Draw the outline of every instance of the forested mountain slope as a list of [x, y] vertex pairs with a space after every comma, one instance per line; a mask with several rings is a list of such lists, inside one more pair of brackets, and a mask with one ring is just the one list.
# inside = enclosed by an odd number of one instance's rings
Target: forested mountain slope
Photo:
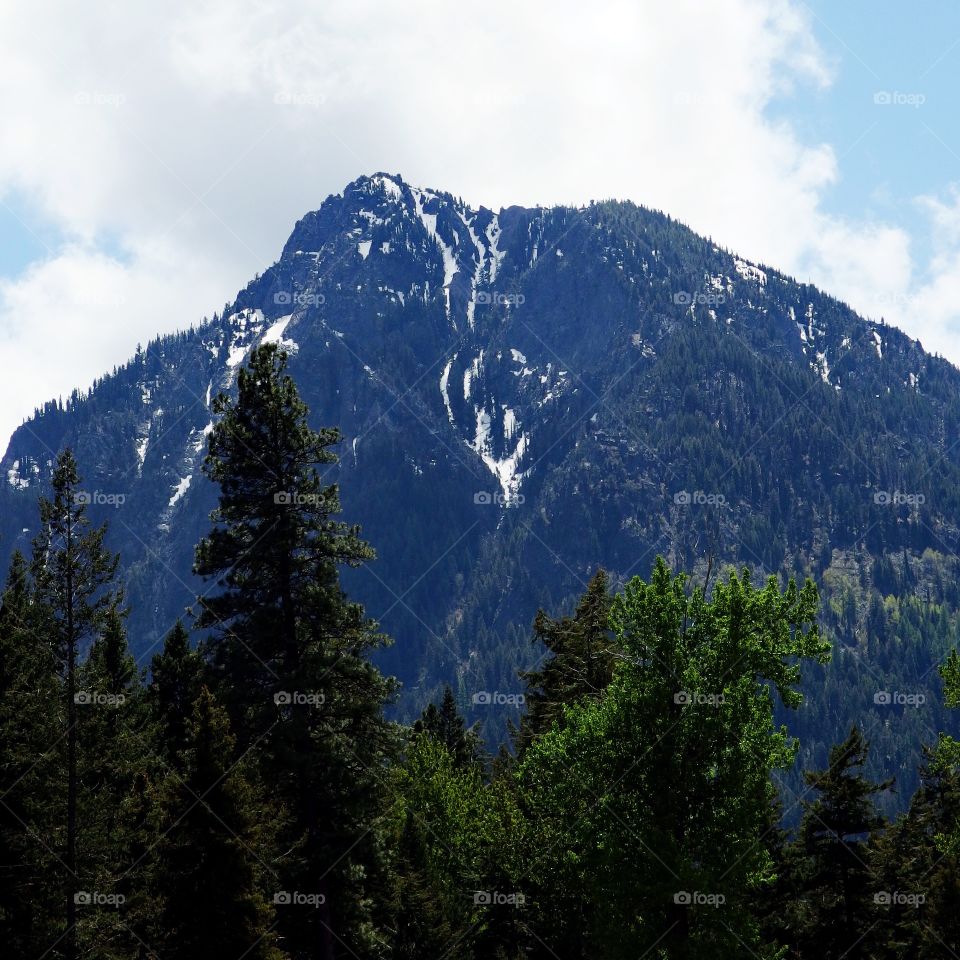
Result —
[[[802, 766], [819, 768], [855, 719], [865, 724], [877, 769], [900, 776], [903, 798], [913, 791], [918, 744], [951, 725], [941, 709], [935, 665], [957, 640], [960, 592], [956, 554], [960, 513], [960, 372], [896, 329], [863, 318], [820, 291], [725, 251], [666, 216], [628, 203], [603, 202], [580, 208], [473, 210], [450, 194], [413, 187], [394, 175], [361, 177], [298, 222], [280, 258], [212, 319], [150, 344], [87, 393], [47, 405], [15, 433], [0, 467], [0, 552], [27, 548], [37, 528], [36, 494], [47, 487], [56, 450], [71, 445], [85, 477], [93, 516], [110, 522], [109, 544], [122, 555], [131, 613], [130, 642], [143, 660], [205, 585], [191, 575], [192, 549], [214, 504], [214, 490], [200, 472], [215, 393], [231, 389], [248, 351], [262, 341], [281, 341], [315, 425], [339, 425], [344, 435], [337, 468], [346, 520], [359, 523], [380, 559], [345, 576], [346, 586], [395, 639], [382, 664], [405, 683], [400, 711], [408, 716], [448, 681], [458, 689], [471, 719], [483, 719], [492, 739], [504, 736], [518, 670], [537, 661], [529, 627], [537, 608], [569, 609], [598, 565], [609, 569], [614, 584], [649, 571], [657, 554], [703, 578], [746, 563], [756, 573], [811, 575], [823, 591], [823, 624], [836, 646], [832, 666], [805, 684], [808, 700], [791, 728], [803, 736]], [[475, 705], [473, 695], [484, 691], [508, 695]]]

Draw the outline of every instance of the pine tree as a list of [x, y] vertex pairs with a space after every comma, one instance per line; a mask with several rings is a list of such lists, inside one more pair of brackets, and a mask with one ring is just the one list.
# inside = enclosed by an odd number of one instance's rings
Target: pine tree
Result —
[[154, 656], [151, 663], [151, 683], [148, 694], [154, 720], [157, 725], [159, 742], [167, 763], [175, 763], [186, 746], [187, 726], [191, 708], [199, 693], [203, 678], [203, 663], [199, 654], [191, 649], [188, 633], [179, 619], [165, 638], [162, 652]]
[[119, 596], [106, 612], [103, 625], [78, 673], [82, 699], [78, 711], [79, 772], [78, 811], [83, 828], [77, 840], [85, 889], [124, 897], [118, 904], [86, 905], [83, 912], [84, 940], [94, 944], [102, 957], [125, 956], [137, 946], [126, 921], [126, 900], [137, 888], [138, 831], [143, 827], [137, 810], [139, 783], [157, 769], [142, 674], [130, 652], [120, 600]]
[[428, 705], [414, 725], [414, 733], [429, 735], [445, 746], [453, 758], [456, 765], [463, 767], [475, 765], [482, 767], [484, 762], [484, 750], [477, 723], [468, 729], [458, 709], [452, 689], [447, 685], [439, 707], [432, 703]]
[[794, 847], [797, 874], [794, 881], [801, 898], [793, 925], [795, 943], [803, 956], [818, 956], [828, 960], [869, 956], [865, 934], [871, 922], [875, 902], [870, 880], [868, 841], [885, 829], [885, 821], [874, 809], [873, 798], [890, 787], [891, 782], [874, 783], [858, 772], [866, 763], [869, 748], [859, 728], [854, 726], [845, 741], [831, 748], [828, 769], [804, 773], [806, 785], [820, 794], [814, 801], [804, 801], [805, 810]]
[[62, 795], [54, 746], [61, 735], [56, 724], [62, 698], [56, 680], [53, 650], [36, 629], [29, 569], [18, 551], [12, 558], [7, 582], [0, 601], [0, 941], [11, 956], [40, 956], [55, 942], [62, 912], [54, 879], [56, 865], [47, 845], [58, 827], [53, 814]]
[[548, 657], [539, 669], [520, 673], [526, 684], [526, 710], [515, 739], [518, 755], [535, 739], [563, 717], [564, 707], [588, 699], [596, 700], [610, 683], [615, 659], [615, 649], [609, 625], [609, 616], [612, 600], [608, 590], [608, 575], [601, 569], [594, 574], [578, 604], [573, 617], [551, 618], [542, 610], [538, 611], [534, 624], [534, 643], [546, 646]]
[[226, 713], [205, 686], [197, 698], [187, 730], [187, 746], [180, 766], [184, 774], [171, 773], [164, 789], [164, 819], [154, 887], [162, 904], [159, 927], [162, 939], [161, 957], [244, 957], [253, 960], [280, 960], [285, 955], [276, 947], [273, 910], [261, 889], [262, 844], [257, 825], [265, 814], [236, 757], [235, 744]]
[[39, 497], [41, 531], [34, 543], [33, 568], [40, 627], [53, 645], [62, 679], [65, 723], [62, 733], [66, 742], [65, 775], [66, 784], [65, 835], [63, 850], [65, 921], [63, 935], [65, 960], [76, 960], [78, 953], [77, 913], [78, 875], [78, 841], [79, 743], [78, 706], [83, 694], [77, 684], [79, 660], [82, 648], [95, 637], [103, 625], [107, 612], [116, 602], [113, 584], [119, 559], [104, 548], [105, 526], [91, 528], [86, 513], [88, 497], [82, 489], [76, 462], [71, 452], [66, 450], [59, 455], [53, 472], [52, 499]]
[[263, 778], [290, 812], [291, 820], [282, 875], [288, 887], [321, 899], [319, 910], [284, 910], [279, 923], [286, 947], [297, 956], [331, 958], [339, 947], [371, 958], [383, 952], [383, 939], [372, 906], [387, 895], [378, 818], [383, 814], [382, 766], [395, 741], [382, 712], [393, 687], [368, 660], [368, 654], [384, 641], [358, 604], [348, 601], [339, 584], [339, 565], [357, 566], [372, 558], [373, 552], [360, 538], [358, 529], [334, 519], [340, 508], [336, 484], [323, 485], [317, 468], [337, 463], [331, 447], [341, 439], [336, 429], [311, 430], [306, 409], [286, 368], [287, 356], [272, 343], [253, 351], [248, 368], [239, 372], [237, 400], [219, 395], [213, 409], [222, 417], [212, 432], [204, 470], [221, 488], [212, 531], [197, 547], [195, 572], [214, 581], [214, 589], [200, 601], [199, 628], [211, 631], [206, 650], [213, 676], [234, 721], [241, 749], [256, 748]]

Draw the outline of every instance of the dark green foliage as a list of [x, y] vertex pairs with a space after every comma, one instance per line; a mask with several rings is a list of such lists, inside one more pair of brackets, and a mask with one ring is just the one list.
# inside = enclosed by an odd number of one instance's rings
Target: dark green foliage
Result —
[[311, 431], [306, 422], [306, 409], [286, 368], [286, 354], [269, 344], [254, 351], [248, 367], [239, 373], [237, 401], [218, 396], [213, 409], [223, 417], [212, 431], [205, 470], [222, 490], [211, 533], [198, 544], [196, 570], [215, 585], [201, 600], [198, 626], [212, 631], [205, 647], [214, 679], [235, 724], [241, 749], [256, 756], [262, 781], [290, 813], [278, 875], [287, 888], [322, 898], [318, 909], [284, 909], [278, 919], [286, 950], [300, 957], [332, 957], [335, 941], [364, 956], [375, 957], [385, 950], [381, 926], [372, 911], [372, 899], [387, 892], [378, 822], [386, 812], [381, 770], [392, 749], [394, 736], [382, 713], [393, 688], [366, 657], [384, 641], [358, 604], [348, 601], [340, 587], [338, 568], [362, 564], [374, 556], [356, 529], [334, 519], [340, 508], [337, 486], [323, 483], [316, 469], [335, 462], [336, 430]]
[[797, 839], [788, 854], [790, 885], [794, 899], [789, 911], [789, 945], [801, 956], [818, 956], [830, 960], [871, 956], [868, 934], [875, 908], [874, 889], [871, 883], [869, 840], [883, 830], [886, 824], [874, 807], [873, 798], [889, 788], [892, 782], [872, 783], [860, 771], [866, 763], [868, 747], [859, 728], [854, 727], [845, 741], [831, 749], [828, 768], [805, 773], [806, 784], [819, 795], [813, 801], [803, 800], [804, 813]]
[[245, 778], [246, 766], [236, 752], [226, 713], [205, 686], [198, 696], [187, 731], [187, 744], [181, 764], [183, 774], [172, 774], [163, 789], [162, 837], [154, 886], [161, 902], [159, 955], [177, 957], [248, 957], [254, 960], [279, 960], [283, 955], [276, 947], [274, 911], [263, 892], [262, 871], [275, 876], [273, 869], [264, 862], [263, 823], [270, 815]]
[[62, 868], [61, 883], [64, 902], [63, 947], [65, 960], [76, 960], [80, 948], [78, 898], [93, 892], [84, 886], [84, 877], [90, 878], [89, 865], [79, 861], [80, 831], [87, 826], [79, 821], [81, 752], [87, 744], [80, 742], [81, 729], [78, 708], [85, 694], [77, 681], [81, 654], [107, 624], [108, 616], [118, 602], [114, 580], [120, 559], [104, 549], [105, 526], [92, 528], [85, 514], [89, 495], [82, 489], [76, 461], [68, 449], [58, 456], [53, 475], [51, 499], [39, 498], [41, 530], [35, 541], [32, 568], [35, 590], [36, 619], [32, 621], [37, 637], [43, 637], [55, 653], [62, 694], [62, 709], [58, 711], [63, 755], [63, 780], [67, 791], [62, 816], [62, 831], [56, 831], [57, 859]]
[[191, 649], [188, 633], [179, 619], [165, 639], [162, 652], [154, 656], [151, 665], [152, 682], [148, 692], [151, 708], [158, 727], [159, 741], [166, 753], [167, 762], [175, 764], [186, 746], [187, 724], [192, 707], [199, 693], [203, 675], [203, 663], [200, 655]]
[[604, 570], [599, 570], [592, 578], [573, 615], [554, 620], [540, 609], [534, 622], [534, 642], [546, 648], [546, 660], [538, 670], [521, 672], [521, 677], [526, 683], [526, 708], [516, 738], [516, 750], [521, 754], [534, 738], [544, 733], [563, 718], [565, 707], [588, 700], [598, 701], [611, 680], [617, 650], [609, 626], [609, 617], [612, 598], [609, 593], [608, 576]]
[[63, 710], [52, 646], [40, 641], [34, 622], [35, 610], [31, 604], [32, 586], [24, 557], [15, 553], [0, 602], [0, 939], [11, 956], [37, 957], [54, 942], [50, 932], [61, 924], [62, 906], [59, 896], [59, 868], [49, 842], [62, 828], [60, 804], [63, 794], [54, 748], [63, 735], [56, 720]]
[[431, 703], [425, 709], [420, 719], [415, 722], [413, 729], [415, 734], [426, 734], [445, 746], [458, 767], [468, 767], [472, 765], [483, 766], [485, 753], [481, 739], [477, 730], [477, 724], [468, 729], [457, 707], [452, 690], [448, 685], [444, 690], [440, 706]]

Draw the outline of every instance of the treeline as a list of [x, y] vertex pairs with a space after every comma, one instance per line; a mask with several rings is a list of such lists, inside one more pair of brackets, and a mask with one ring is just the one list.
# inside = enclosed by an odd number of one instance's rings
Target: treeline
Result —
[[[615, 597], [600, 570], [570, 616], [537, 615], [533, 633], [547, 657], [510, 692], [475, 691], [479, 705], [525, 698], [525, 711], [508, 744], [491, 757], [450, 690], [409, 729], [384, 719], [395, 685], [372, 665], [370, 654], [387, 640], [340, 587], [339, 570], [373, 558], [357, 529], [340, 521], [337, 487], [322, 480], [339, 433], [311, 430], [281, 350], [267, 344], [239, 372], [236, 398], [220, 395], [204, 470], [220, 489], [219, 506], [196, 550], [195, 569], [207, 583], [192, 612], [200, 643], [195, 649], [184, 623], [175, 624], [145, 675], [129, 653], [117, 561], [87, 517], [79, 468], [69, 450], [59, 456], [31, 558], [14, 556], [0, 603], [0, 937], [5, 957], [139, 959], [485, 958], [955, 957], [960, 941], [960, 746], [946, 736], [932, 746], [909, 812], [890, 824], [877, 811], [876, 798], [891, 787], [862, 774], [869, 747], [856, 727], [797, 795], [776, 789], [777, 774], [792, 767], [799, 746], [773, 714], [799, 707], [801, 665], [828, 660], [813, 583], [753, 586], [746, 571], [702, 590], [659, 560], [648, 583], [635, 577]], [[948, 706], [960, 706], [960, 658], [954, 653], [942, 667]], [[787, 805], [803, 809], [799, 827], [789, 836], [781, 827]]]

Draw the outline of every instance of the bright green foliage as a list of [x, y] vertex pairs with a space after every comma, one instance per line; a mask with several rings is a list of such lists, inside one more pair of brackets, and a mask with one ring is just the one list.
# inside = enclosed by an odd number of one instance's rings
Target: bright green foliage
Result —
[[674, 576], [660, 559], [649, 584], [636, 577], [612, 603], [611, 620], [619, 652], [613, 679], [603, 699], [567, 709], [564, 725], [542, 736], [529, 750], [517, 772], [524, 804], [531, 812], [530, 829], [536, 842], [530, 872], [539, 936], [557, 956], [636, 957], [657, 945], [671, 956], [726, 957], [760, 945], [751, 909], [752, 891], [769, 878], [770, 858], [760, 840], [772, 795], [770, 771], [790, 765], [795, 748], [788, 734], [773, 724], [774, 691], [788, 707], [799, 705], [800, 659], [824, 660], [829, 653], [816, 628], [817, 594], [812, 584], [780, 590], [773, 578], [761, 589], [753, 588], [746, 573], [717, 585], [710, 601], [698, 590], [688, 593], [683, 575]]
[[[943, 680], [944, 698], [947, 706], [955, 709], [960, 707], [960, 653], [953, 649], [940, 668], [940, 673]], [[960, 741], [941, 733], [936, 754], [936, 767], [948, 773], [956, 774], [960, 773]], [[950, 823], [944, 824], [944, 828], [938, 837], [938, 844], [941, 850], [955, 857], [960, 856], [960, 815]]]
[[515, 798], [504, 782], [486, 783], [476, 764], [460, 764], [444, 743], [425, 732], [412, 737], [405, 764], [395, 772], [394, 794], [397, 798], [395, 827], [398, 881], [396, 957], [455, 956], [459, 958], [515, 956], [526, 914], [523, 890], [517, 888], [513, 879], [521, 873], [522, 853], [516, 842], [523, 832]]

